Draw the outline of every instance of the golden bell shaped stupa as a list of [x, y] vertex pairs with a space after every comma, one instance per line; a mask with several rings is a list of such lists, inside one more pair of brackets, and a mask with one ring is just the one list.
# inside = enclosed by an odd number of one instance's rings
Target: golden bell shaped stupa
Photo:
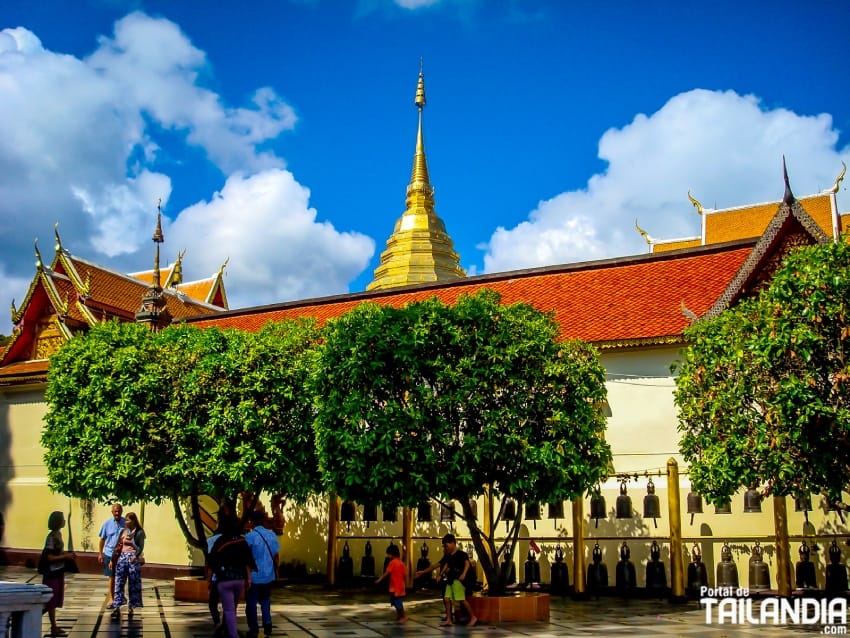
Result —
[[441, 219], [436, 214], [434, 208], [434, 190], [430, 183], [424, 146], [423, 131], [423, 109], [425, 105], [424, 74], [420, 68], [415, 101], [418, 111], [418, 131], [411, 180], [407, 188], [406, 209], [395, 225], [394, 231], [388, 240], [386, 250], [381, 254], [380, 265], [375, 269], [373, 281], [367, 286], [367, 290], [378, 290], [419, 283], [453, 280], [467, 276], [459, 263], [459, 257]]

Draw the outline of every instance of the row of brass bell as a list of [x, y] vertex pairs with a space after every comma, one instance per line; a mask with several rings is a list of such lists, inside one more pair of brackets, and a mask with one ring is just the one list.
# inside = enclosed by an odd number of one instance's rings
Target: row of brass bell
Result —
[[[643, 507], [643, 515], [644, 519], [652, 518], [657, 528], [657, 519], [661, 517], [660, 499], [655, 493], [655, 487], [651, 477], [647, 485], [647, 494], [644, 498]], [[620, 492], [615, 505], [615, 515], [617, 519], [624, 519], [633, 518], [631, 497], [627, 494], [627, 480], [622, 480], [620, 486]], [[597, 528], [599, 519], [607, 518], [607, 512], [605, 498], [597, 488], [591, 497], [590, 504], [590, 517], [594, 519]]]

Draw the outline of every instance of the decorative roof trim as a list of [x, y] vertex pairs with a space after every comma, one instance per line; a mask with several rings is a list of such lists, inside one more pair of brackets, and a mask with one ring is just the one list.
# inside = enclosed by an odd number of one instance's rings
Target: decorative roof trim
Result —
[[760, 266], [768, 255], [772, 253], [776, 246], [777, 239], [782, 237], [789, 221], [797, 221], [816, 243], [821, 244], [828, 243], [830, 239], [802, 206], [799, 200], [794, 200], [791, 204], [781, 203], [778, 210], [751, 252], [721, 296], [709, 310], [704, 314], [703, 318], [713, 317], [732, 305], [741, 295], [746, 285], [759, 270]]
[[608, 350], [652, 346], [675, 345], [685, 343], [686, 341], [682, 334], [672, 335], [654, 337], [646, 337], [630, 339], [604, 341], [591, 343], [599, 350]]

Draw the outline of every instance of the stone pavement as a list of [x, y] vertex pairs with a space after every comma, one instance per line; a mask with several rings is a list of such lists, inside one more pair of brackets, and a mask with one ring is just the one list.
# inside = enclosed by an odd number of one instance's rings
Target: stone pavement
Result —
[[[636, 600], [627, 603], [615, 598], [578, 602], [568, 598], [552, 597], [550, 622], [477, 626], [471, 629], [460, 626], [446, 630], [438, 627], [442, 605], [433, 592], [416, 592], [407, 598], [405, 605], [411, 621], [402, 627], [391, 623], [394, 614], [384, 593], [333, 591], [314, 585], [291, 585], [273, 589], [273, 612], [274, 636], [329, 638], [472, 636], [483, 638], [488, 637], [531, 636], [542, 638], [569, 636], [727, 638], [738, 636], [759, 636], [783, 638], [818, 635], [821, 628], [770, 626], [706, 625], [704, 612], [694, 604], [674, 606], [662, 601]], [[66, 575], [65, 605], [58, 612], [59, 623], [72, 638], [143, 638], [210, 638], [212, 627], [205, 604], [176, 602], [173, 597], [173, 582], [147, 579], [143, 583], [144, 608], [137, 610], [134, 619], [128, 619], [125, 610], [120, 621], [113, 621], [106, 609], [106, 582], [104, 577], [87, 574]], [[32, 568], [1, 567], [0, 580], [38, 583], [41, 579]], [[43, 635], [49, 635], [49, 625], [44, 615]], [[240, 631], [244, 634], [246, 627], [243, 616], [240, 620]], [[837, 634], [847, 633], [846, 627], [838, 627]]]

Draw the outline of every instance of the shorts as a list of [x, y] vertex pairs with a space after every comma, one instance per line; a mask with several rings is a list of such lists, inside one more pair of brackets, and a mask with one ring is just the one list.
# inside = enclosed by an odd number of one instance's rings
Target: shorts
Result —
[[391, 595], [390, 598], [390, 605], [398, 611], [402, 612], [404, 611], [403, 604], [403, 597], [399, 596]]
[[444, 596], [445, 599], [447, 599], [458, 602], [466, 600], [466, 590], [463, 584], [460, 580], [456, 580], [451, 583], [446, 585]]
[[103, 574], [110, 577], [114, 575], [114, 570], [109, 567], [113, 557], [104, 555], [103, 560]]

